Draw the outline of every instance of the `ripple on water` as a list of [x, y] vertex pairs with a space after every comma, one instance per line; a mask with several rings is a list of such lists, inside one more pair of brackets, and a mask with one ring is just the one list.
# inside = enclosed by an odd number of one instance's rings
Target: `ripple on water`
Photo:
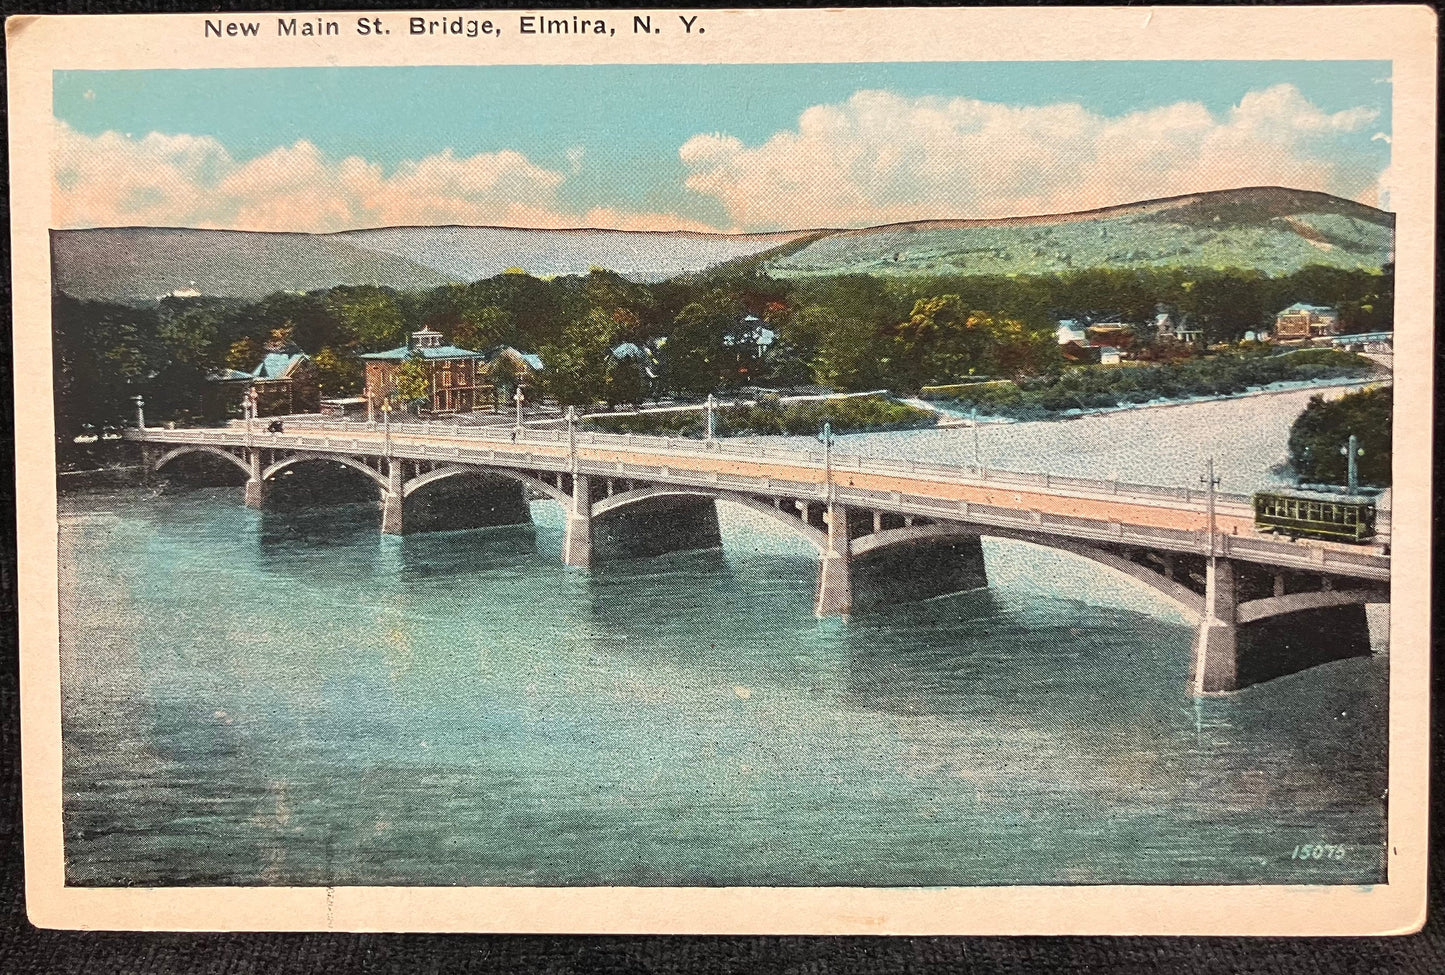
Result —
[[[61, 538], [67, 876], [72, 884], [865, 884], [1379, 882], [1384, 819], [1386, 657], [1330, 664], [1220, 700], [1188, 697], [1190, 629], [1165, 603], [1092, 564], [1016, 543], [987, 542], [990, 589], [893, 607], [846, 622], [811, 617], [816, 560], [806, 545], [727, 505], [720, 506], [724, 548], [575, 571], [560, 567], [561, 514], [549, 501], [533, 505], [535, 526], [383, 539], [371, 507], [289, 515], [245, 511], [230, 490], [151, 498], [121, 492], [65, 499]], [[1290, 851], [1304, 841], [1345, 844], [1346, 861], [1290, 861]]]

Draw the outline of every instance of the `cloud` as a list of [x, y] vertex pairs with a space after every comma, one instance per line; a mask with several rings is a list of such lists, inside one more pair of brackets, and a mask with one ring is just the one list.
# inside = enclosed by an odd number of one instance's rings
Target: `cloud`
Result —
[[663, 229], [713, 229], [672, 214], [631, 213], [601, 208], [579, 214], [559, 205], [557, 191], [567, 178], [511, 149], [462, 157], [450, 150], [401, 164], [390, 172], [360, 157], [330, 158], [304, 139], [241, 163], [218, 141], [208, 136], [149, 134], [139, 137], [113, 132], [87, 136], [58, 121], [52, 169], [52, 216], [55, 226], [65, 228], [132, 225], [323, 232], [379, 226], [460, 224], [558, 228], [588, 226]]
[[737, 227], [749, 229], [854, 226], [931, 218], [988, 217], [1065, 212], [1180, 194], [1250, 185], [1279, 185], [1325, 191], [1352, 198], [1373, 194], [1380, 166], [1362, 147], [1377, 113], [1364, 107], [1329, 113], [1311, 104], [1294, 85], [1283, 84], [1247, 94], [1238, 104], [1218, 117], [1199, 103], [1183, 102], [1117, 116], [1098, 115], [1077, 104], [1014, 106], [964, 98], [906, 97], [885, 91], [861, 90], [844, 102], [806, 108], [794, 129], [778, 132], [754, 147], [726, 134], [699, 134], [679, 149], [688, 188], [720, 200]]

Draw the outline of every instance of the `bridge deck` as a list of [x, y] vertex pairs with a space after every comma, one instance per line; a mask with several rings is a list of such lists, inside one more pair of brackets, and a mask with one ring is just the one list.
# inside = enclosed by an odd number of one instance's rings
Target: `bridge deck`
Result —
[[[799, 450], [776, 445], [644, 436], [523, 429], [514, 441], [511, 428], [420, 423], [390, 426], [289, 420], [284, 433], [272, 434], [242, 427], [128, 430], [129, 438], [164, 444], [245, 447], [371, 457], [387, 454], [403, 459], [493, 467], [581, 473], [713, 491], [822, 501], [830, 497], [842, 504], [987, 527], [1015, 537], [1051, 535], [1193, 553], [1208, 551], [1207, 497], [1201, 490], [833, 454], [830, 477], [823, 450]], [[1254, 531], [1252, 504], [1248, 495], [1216, 493], [1216, 554], [1281, 567], [1382, 580], [1389, 579], [1388, 514], [1381, 511], [1377, 543], [1361, 546], [1311, 540], [1295, 542]]]

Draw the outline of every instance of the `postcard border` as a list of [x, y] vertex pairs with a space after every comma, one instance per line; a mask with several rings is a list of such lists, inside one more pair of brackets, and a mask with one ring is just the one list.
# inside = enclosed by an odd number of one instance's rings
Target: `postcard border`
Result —
[[[162, 930], [492, 931], [597, 933], [1180, 934], [1356, 935], [1406, 933], [1424, 924], [1427, 867], [1433, 318], [1434, 286], [1436, 15], [1428, 6], [1383, 7], [950, 9], [698, 11], [722, 25], [701, 45], [679, 37], [646, 44], [626, 40], [604, 51], [571, 38], [542, 48], [480, 49], [436, 41], [380, 44], [347, 37], [323, 46], [260, 38], [245, 48], [199, 49], [193, 40], [206, 14], [127, 16], [16, 16], [7, 21], [10, 128], [23, 782], [27, 910], [35, 925], [64, 928]], [[678, 63], [795, 61], [1063, 60], [1132, 59], [1278, 59], [1277, 41], [1308, 21], [1313, 59], [1393, 61], [1393, 207], [1397, 221], [1397, 345], [1394, 521], [1409, 528], [1394, 537], [1394, 558], [1410, 570], [1395, 573], [1391, 585], [1391, 625], [1388, 883], [1370, 886], [1163, 886], [900, 888], [475, 888], [379, 887], [74, 888], [64, 886], [60, 791], [60, 705], [55, 468], [50, 354], [49, 181], [52, 70], [85, 68], [521, 63]]]

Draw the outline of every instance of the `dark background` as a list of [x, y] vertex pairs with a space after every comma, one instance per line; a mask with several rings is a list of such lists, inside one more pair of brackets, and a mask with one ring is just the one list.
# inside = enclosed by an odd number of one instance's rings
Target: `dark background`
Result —
[[[143, 934], [47, 931], [34, 928], [25, 920], [20, 815], [18, 655], [16, 650], [14, 497], [10, 352], [9, 226], [3, 242], [6, 337], [0, 343], [0, 574], [0, 842], [0, 975], [43, 973], [122, 973], [141, 975], [168, 973], [367, 973], [496, 972], [883, 973], [925, 971], [1039, 972], [1426, 973], [1445, 971], [1445, 925], [1440, 919], [1444, 873], [1439, 858], [1441, 794], [1437, 762], [1432, 763], [1430, 920], [1420, 934], [1399, 938], [1335, 939], [1142, 938], [783, 937], [607, 937], [296, 934]], [[2, 13], [113, 13], [387, 9], [407, 4], [372, 0], [334, 0], [330, 3], [300, 2], [199, 3], [194, 0], [67, 2], [0, 0]], [[520, 3], [501, 1], [489, 7], [650, 7], [650, 3]], [[1437, 711], [1432, 718], [1432, 754], [1439, 755], [1445, 743], [1445, 727]], [[1435, 698], [1445, 683], [1438, 653], [1432, 653]], [[1436, 383], [1445, 378], [1445, 359], [1437, 326]], [[430, 0], [430, 10], [464, 6], [447, 0]], [[1439, 524], [1442, 509], [1437, 488], [1434, 521]], [[1442, 436], [1436, 427], [1436, 456], [1441, 454]], [[8, 178], [0, 183], [8, 204]]]

